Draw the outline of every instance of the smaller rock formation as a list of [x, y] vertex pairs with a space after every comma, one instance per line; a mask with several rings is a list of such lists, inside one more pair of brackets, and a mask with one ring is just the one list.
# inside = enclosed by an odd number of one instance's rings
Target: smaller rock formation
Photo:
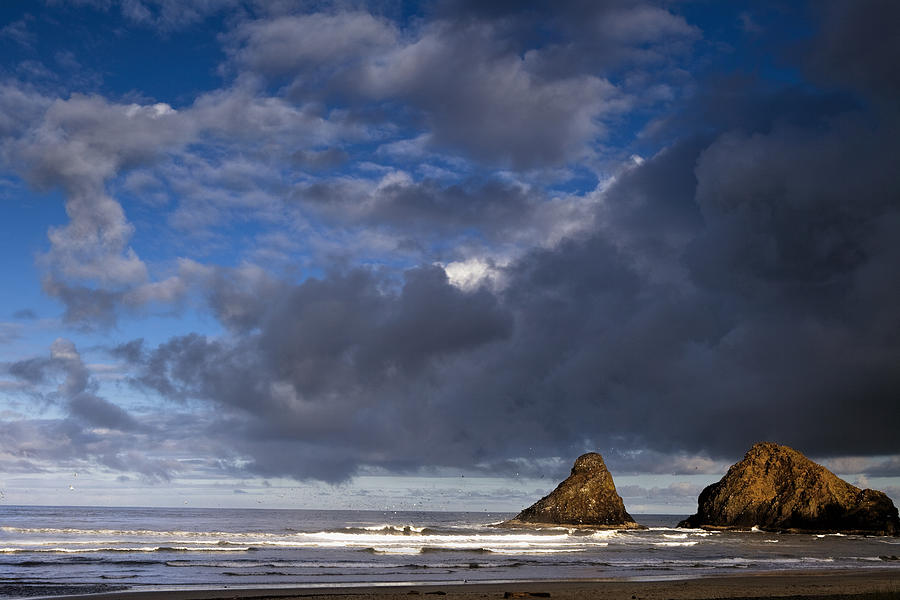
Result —
[[696, 527], [730, 529], [748, 529], [754, 527], [768, 531], [835, 532], [880, 535], [900, 535], [900, 519], [891, 499], [879, 491], [858, 488], [839, 478], [824, 467], [813, 462], [797, 451], [786, 446], [765, 442], [754, 445], [739, 462], [732, 466], [722, 480], [705, 488], [698, 498], [698, 513], [679, 523], [679, 527]]
[[626, 511], [622, 500], [617, 492], [611, 475], [607, 469], [601, 455], [597, 453], [588, 453], [579, 457], [575, 462], [569, 477], [558, 485], [556, 489], [533, 505], [519, 513], [515, 518], [501, 524], [501, 526], [565, 526], [595, 529], [642, 529]]

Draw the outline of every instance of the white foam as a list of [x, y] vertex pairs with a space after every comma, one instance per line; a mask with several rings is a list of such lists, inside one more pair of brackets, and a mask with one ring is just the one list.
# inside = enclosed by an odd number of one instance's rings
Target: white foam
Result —
[[[17, 534], [46, 536], [51, 535], [60, 539], [39, 541], [23, 540], [9, 540], [6, 552], [23, 551], [39, 546], [49, 551], [101, 551], [105, 549], [133, 548], [135, 552], [157, 551], [160, 547], [171, 547], [182, 551], [203, 549], [220, 552], [245, 550], [252, 547], [315, 548], [370, 548], [399, 553], [417, 551], [424, 546], [466, 550], [476, 550], [489, 546], [507, 549], [558, 549], [564, 552], [583, 545], [599, 546], [597, 540], [611, 539], [617, 535], [617, 531], [598, 531], [589, 536], [571, 535], [564, 529], [557, 534], [521, 533], [499, 533], [493, 530], [489, 533], [463, 534], [431, 533], [425, 526], [381, 524], [362, 527], [348, 527], [346, 531], [299, 532], [286, 534], [255, 532], [191, 531], [177, 530], [173, 531], [109, 529], [41, 528], [1, 527], [0, 531]], [[148, 539], [156, 543], [140, 544]]]
[[[553, 554], [579, 552], [585, 551], [584, 548], [559, 549], [555, 548], [517, 548], [517, 549], [502, 547], [496, 548], [484, 548], [493, 553], [504, 555], [524, 555], [547, 554]], [[596, 545], [600, 546], [607, 546], [608, 544], [603, 543]]]
[[[408, 535], [412, 533], [420, 534], [427, 528], [423, 527], [417, 527], [410, 525], [401, 526], [388, 524], [384, 524], [380, 525], [361, 527], [366, 531]], [[355, 528], [349, 527], [346, 529], [353, 529]]]
[[655, 542], [654, 545], [664, 547], [684, 547], [693, 546], [699, 544], [699, 541], [687, 541], [683, 542]]
[[380, 547], [372, 550], [378, 554], [387, 554], [410, 555], [421, 554], [423, 549], [422, 547]]
[[[558, 545], [572, 542], [573, 538], [567, 535], [507, 534], [467, 535], [423, 534], [415, 536], [416, 542], [423, 545], [449, 547], [482, 547], [487, 544], [512, 545], [526, 544], [545, 545]], [[378, 547], [394, 545], [398, 539], [402, 539], [404, 545], [410, 545], [410, 540], [405, 536], [386, 536], [382, 534], [369, 534], [333, 532], [298, 533], [287, 539], [264, 543], [333, 546], [362, 547]]]
[[679, 528], [657, 527], [650, 527], [648, 531], [669, 531], [681, 533], [686, 533], [695, 536], [704, 536], [718, 535], [722, 533], [721, 531], [712, 531], [699, 528]]

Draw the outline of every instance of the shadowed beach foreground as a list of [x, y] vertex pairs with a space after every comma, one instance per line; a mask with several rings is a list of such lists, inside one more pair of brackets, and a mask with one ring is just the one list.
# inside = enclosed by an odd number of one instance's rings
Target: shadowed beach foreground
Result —
[[[615, 580], [596, 580], [424, 585], [402, 585], [351, 587], [262, 589], [230, 589], [151, 591], [123, 591], [64, 596], [70, 600], [173, 600], [278, 599], [323, 598], [329, 600], [383, 600], [395, 598], [430, 597], [452, 600], [471, 600], [520, 598], [526, 600], [536, 598], [577, 599], [584, 598], [638, 600], [699, 600], [727, 598], [813, 598], [824, 600], [835, 598], [848, 598], [880, 600], [900, 600], [900, 569], [885, 568], [837, 571], [786, 572], [704, 577], [692, 579], [641, 581]], [[22, 589], [19, 597], [53, 594], [52, 590]], [[70, 595], [75, 590], [66, 590]]]

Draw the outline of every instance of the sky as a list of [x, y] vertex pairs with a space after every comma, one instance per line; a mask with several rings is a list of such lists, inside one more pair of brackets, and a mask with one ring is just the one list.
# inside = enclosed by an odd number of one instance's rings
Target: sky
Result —
[[0, 501], [10, 504], [327, 508], [394, 510], [519, 510], [553, 488], [583, 451], [603, 453], [630, 513], [691, 513], [701, 487], [718, 479], [757, 440], [789, 444], [854, 483], [900, 495], [900, 4], [891, 0], [839, 1], [565, 0], [555, 2], [199, 0], [39, 0], [3, 2], [0, 11]]

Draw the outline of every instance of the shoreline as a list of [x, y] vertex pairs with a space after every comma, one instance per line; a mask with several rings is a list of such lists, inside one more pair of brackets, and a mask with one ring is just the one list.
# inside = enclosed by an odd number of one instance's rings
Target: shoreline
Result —
[[[690, 578], [661, 578], [655, 577], [624, 579], [528, 580], [481, 583], [449, 582], [437, 584], [398, 583], [322, 586], [299, 585], [295, 586], [191, 588], [162, 587], [147, 590], [135, 589], [89, 593], [49, 591], [41, 598], [64, 598], [70, 600], [283, 600], [322, 597], [332, 600], [381, 600], [429, 596], [438, 600], [534, 599], [538, 598], [618, 600], [708, 600], [730, 598], [781, 598], [830, 600], [840, 598], [900, 600], [900, 569], [888, 567], [845, 570], [786, 571], [702, 576]], [[27, 592], [24, 585], [20, 597], [35, 597], [36, 587]]]

